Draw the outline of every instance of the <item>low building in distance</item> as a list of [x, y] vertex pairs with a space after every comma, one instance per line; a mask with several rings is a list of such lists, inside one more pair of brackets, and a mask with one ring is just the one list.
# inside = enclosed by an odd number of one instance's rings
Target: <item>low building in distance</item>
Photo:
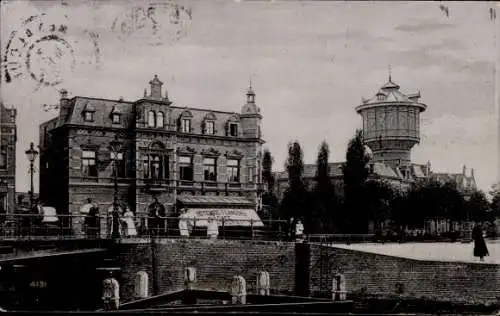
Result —
[[0, 220], [4, 220], [5, 214], [12, 213], [15, 209], [15, 183], [16, 161], [16, 148], [17, 138], [16, 121], [17, 113], [16, 109], [5, 107], [3, 103], [0, 103]]
[[61, 96], [58, 116], [40, 125], [40, 196], [48, 204], [56, 207], [59, 213], [77, 214], [89, 197], [105, 211], [112, 205], [113, 199], [115, 174], [109, 144], [116, 136], [123, 145], [123, 151], [118, 156], [117, 176], [119, 200], [137, 214], [144, 213], [155, 196], [165, 208], [167, 216], [177, 216], [180, 209], [186, 208], [216, 215], [223, 208], [227, 217], [231, 217], [231, 210], [237, 209], [255, 212], [258, 205], [258, 190], [260, 179], [262, 137], [261, 132], [261, 115], [251, 86], [246, 93], [246, 101], [238, 113], [175, 105], [169, 99], [167, 92], [162, 92], [163, 84], [156, 75], [149, 83], [150, 91], [137, 101], [113, 100], [78, 96], [68, 99], [67, 92], [63, 91]]

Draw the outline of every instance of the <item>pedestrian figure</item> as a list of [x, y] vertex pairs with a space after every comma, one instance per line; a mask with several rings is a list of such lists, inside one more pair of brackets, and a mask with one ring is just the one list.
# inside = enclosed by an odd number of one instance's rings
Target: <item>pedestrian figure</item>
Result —
[[123, 223], [122, 227], [124, 228], [124, 235], [127, 236], [135, 236], [137, 235], [137, 231], [135, 225], [134, 219], [134, 215], [133, 213], [128, 206], [124, 206], [125, 211], [121, 219]]
[[217, 239], [219, 234], [218, 227], [218, 223], [215, 217], [212, 216], [208, 218], [207, 223], [207, 236], [211, 239]]
[[479, 257], [480, 261], [484, 261], [484, 257], [489, 255], [489, 253], [483, 236], [483, 232], [481, 226], [478, 224], [476, 224], [472, 231], [472, 237], [474, 241], [474, 250], [473, 252], [475, 257]]
[[108, 277], [103, 282], [103, 298], [102, 296], [104, 310], [117, 310], [119, 305], [119, 284], [117, 280], [113, 276], [112, 271], [109, 271]]
[[95, 238], [97, 235], [99, 222], [98, 218], [99, 212], [99, 208], [97, 204], [92, 202], [92, 198], [88, 198], [87, 200], [87, 204], [86, 204], [81, 208], [80, 212], [84, 217], [85, 215], [85, 222], [84, 222], [87, 235], [88, 235]]
[[295, 235], [296, 241], [302, 242], [303, 240], [304, 234], [304, 227], [300, 219], [298, 219], [295, 228]]
[[156, 236], [160, 235], [160, 231], [164, 229], [164, 227], [165, 207], [158, 201], [157, 197], [154, 197], [154, 202], [149, 205], [148, 210], [149, 217], [148, 226], [151, 234]]

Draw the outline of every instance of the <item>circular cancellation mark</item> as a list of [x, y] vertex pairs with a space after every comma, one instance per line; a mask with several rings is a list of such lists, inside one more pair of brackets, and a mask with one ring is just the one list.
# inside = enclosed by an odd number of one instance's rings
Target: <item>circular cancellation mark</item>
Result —
[[[11, 33], [4, 51], [2, 77], [6, 83], [10, 83], [27, 78], [33, 79], [36, 84], [36, 90], [43, 86], [48, 87], [54, 87], [63, 82], [65, 75], [75, 70], [78, 63], [74, 52], [80, 49], [82, 44], [68, 40], [68, 19], [66, 15], [61, 23], [51, 23], [47, 14], [44, 13], [32, 16], [23, 21], [21, 27]], [[78, 56], [82, 64], [99, 64], [99, 55], [98, 34], [86, 31], [83, 36], [90, 45], [90, 52], [84, 56]]]

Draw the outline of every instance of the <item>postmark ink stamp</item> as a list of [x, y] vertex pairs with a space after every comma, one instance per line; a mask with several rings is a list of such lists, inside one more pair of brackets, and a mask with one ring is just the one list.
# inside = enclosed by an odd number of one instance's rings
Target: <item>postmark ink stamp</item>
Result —
[[[69, 22], [67, 16], [61, 21], [52, 23], [46, 12], [39, 15], [34, 15], [24, 20], [19, 28], [10, 33], [3, 55], [3, 64], [2, 75], [4, 83], [12, 83], [18, 80], [30, 79], [35, 82], [37, 91], [40, 87], [55, 87], [62, 83], [65, 75], [74, 71], [79, 63], [88, 63], [88, 56], [77, 56], [79, 45], [69, 39]], [[100, 51], [97, 40], [98, 34], [88, 32], [86, 37], [93, 47], [90, 59], [94, 64], [98, 64]]]
[[112, 31], [117, 35], [120, 40], [125, 41], [132, 39], [146, 40], [151, 45], [156, 46], [175, 42], [186, 36], [192, 19], [192, 12], [191, 8], [181, 5], [170, 0], [162, 3], [151, 3], [145, 6], [135, 6], [126, 12], [121, 16], [115, 18], [111, 27]]

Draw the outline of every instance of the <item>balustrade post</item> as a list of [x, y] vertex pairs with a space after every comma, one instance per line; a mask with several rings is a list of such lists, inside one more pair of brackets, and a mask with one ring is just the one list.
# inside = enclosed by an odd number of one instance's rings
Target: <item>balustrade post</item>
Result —
[[225, 183], [225, 193], [227, 197], [229, 193], [228, 187], [228, 183]]
[[184, 291], [182, 303], [185, 305], [195, 305], [197, 302], [196, 293], [192, 290], [195, 288], [197, 280], [196, 272], [196, 268], [192, 267], [186, 267], [185, 270], [184, 279], [185, 291]]

